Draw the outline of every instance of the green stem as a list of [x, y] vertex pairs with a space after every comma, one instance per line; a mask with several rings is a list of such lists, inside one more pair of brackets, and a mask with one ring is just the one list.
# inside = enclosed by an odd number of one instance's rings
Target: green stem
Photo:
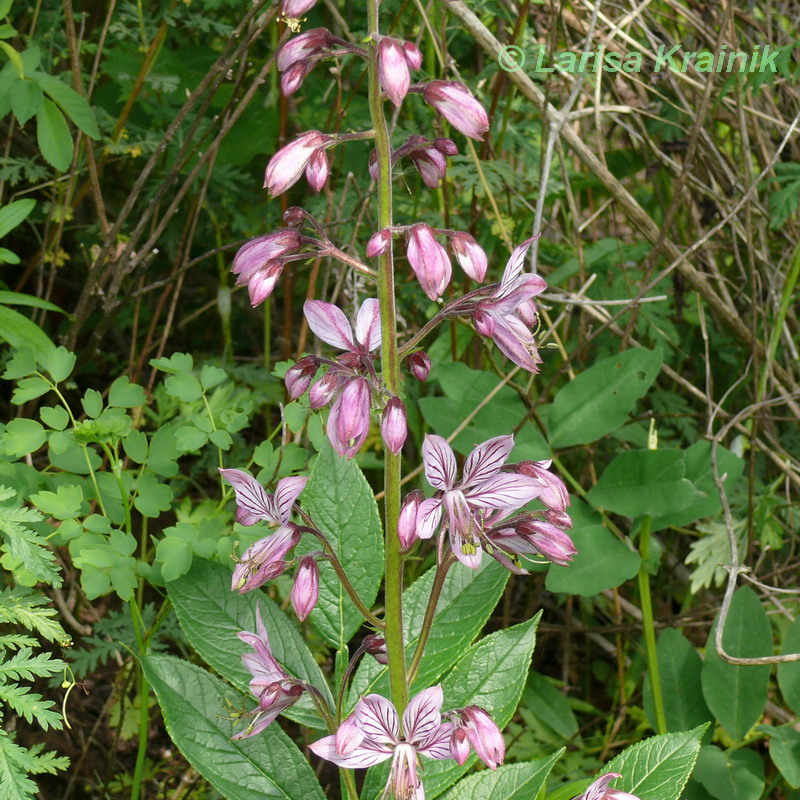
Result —
[[645, 514], [642, 518], [639, 539], [639, 552], [642, 559], [638, 575], [638, 580], [650, 682], [655, 710], [657, 728], [657, 732], [662, 734], [667, 732], [661, 683], [656, 648], [656, 640], [648, 571], [647, 567], [650, 554], [651, 516]]
[[[137, 754], [132, 782], [131, 795], [131, 800], [139, 800], [146, 756], [149, 724], [149, 709], [148, 704], [150, 687], [139, 660], [134, 660], [137, 671], [137, 691], [139, 706], [139, 724]], [[139, 658], [146, 654], [148, 643], [147, 634], [139, 606], [133, 600], [129, 602]]]
[[[400, 484], [401, 458], [384, 449], [385, 525], [385, 635], [389, 664], [391, 699], [401, 714], [408, 702], [402, 617], [403, 563], [397, 529], [400, 507]], [[379, 0], [368, 0], [369, 35], [369, 105], [377, 156], [378, 223], [380, 229], [392, 227], [391, 146], [385, 119], [378, 72], [377, 49], [379, 38]], [[384, 382], [389, 392], [398, 396], [400, 392], [400, 378], [397, 342], [395, 298], [392, 247], [378, 259], [378, 297], [380, 305], [382, 338], [381, 361]]]

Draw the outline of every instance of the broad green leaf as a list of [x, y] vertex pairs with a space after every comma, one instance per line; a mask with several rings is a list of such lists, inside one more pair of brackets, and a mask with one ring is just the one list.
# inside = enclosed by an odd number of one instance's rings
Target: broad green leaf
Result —
[[144, 405], [146, 401], [146, 395], [144, 390], [141, 386], [131, 383], [125, 374], [116, 379], [110, 386], [108, 402], [110, 406], [125, 408], [133, 408]]
[[[777, 670], [778, 685], [785, 701], [795, 714], [800, 714], [800, 662], [791, 662], [778, 665]], [[785, 635], [781, 652], [787, 654], [800, 652], [800, 617], [797, 617], [789, 628]]]
[[161, 573], [165, 582], [169, 583], [186, 574], [191, 566], [193, 558], [193, 551], [191, 543], [182, 538], [171, 536], [167, 536], [158, 542], [156, 549], [156, 557], [161, 566]]
[[56, 346], [41, 328], [26, 317], [18, 312], [4, 306], [0, 304], [0, 338], [6, 341], [14, 348], [28, 348], [32, 351], [37, 361], [43, 361]]
[[175, 432], [175, 442], [179, 451], [184, 452], [190, 452], [198, 450], [205, 445], [208, 440], [208, 434], [190, 425], [179, 427]]
[[[441, 682], [444, 694], [443, 711], [475, 704], [487, 710], [501, 729], [506, 726], [515, 712], [524, 687], [533, 649], [541, 612], [528, 621], [491, 634], [470, 647]], [[475, 760], [474, 754], [462, 767], [452, 760], [424, 761], [424, 783], [427, 800], [431, 800], [441, 794], [467, 772]], [[386, 766], [369, 769], [362, 795], [364, 799], [378, 797], [385, 783]]]
[[[22, 223], [32, 211], [36, 204], [35, 200], [27, 198], [13, 202], [0, 207], [0, 238], [4, 237], [12, 230]], [[18, 293], [12, 292], [6, 294], [15, 295]], [[0, 302], [9, 302], [7, 299]]]
[[144, 472], [138, 482], [136, 488], [137, 493], [134, 503], [137, 510], [144, 516], [154, 518], [171, 509], [173, 494], [172, 488], [166, 484], [159, 482], [155, 475], [149, 472]]
[[789, 785], [793, 788], [800, 788], [800, 732], [789, 726], [776, 728], [771, 726], [759, 726], [759, 730], [764, 730], [770, 734], [769, 753], [771, 759]]
[[87, 415], [92, 418], [96, 418], [102, 413], [103, 407], [103, 399], [101, 393], [93, 389], [87, 389], [82, 398], [81, 401], [82, 406]]
[[[332, 702], [331, 696], [323, 674], [300, 633], [276, 604], [259, 591], [242, 594], [231, 591], [231, 572], [220, 564], [196, 557], [188, 573], [169, 583], [167, 588], [183, 631], [191, 645], [208, 664], [243, 692], [249, 693], [250, 674], [240, 658], [250, 650], [236, 635], [241, 631], [256, 632], [256, 610], [259, 604], [273, 654], [289, 674], [313, 684]], [[309, 727], [322, 728], [322, 724], [310, 700], [304, 695], [300, 702], [289, 709], [285, 715]]]
[[50, 383], [43, 378], [36, 376], [31, 376], [19, 380], [12, 395], [12, 404], [21, 405], [46, 393], [51, 389]]
[[567, 699], [551, 680], [538, 672], [530, 670], [522, 700], [522, 706], [527, 707], [536, 718], [544, 723], [563, 739], [568, 740], [578, 733], [578, 723]]
[[23, 62], [18, 51], [4, 41], [0, 41], [0, 50], [5, 52], [10, 62], [14, 67], [20, 80], [24, 78], [24, 67]]
[[58, 306], [50, 302], [31, 295], [10, 291], [0, 291], [0, 304], [17, 305], [32, 307], [53, 311], [65, 314], [66, 312]]
[[21, 127], [35, 114], [36, 114], [41, 106], [43, 98], [42, 90], [38, 84], [31, 80], [17, 80], [11, 85], [10, 96], [11, 108]]
[[232, 711], [241, 710], [244, 698], [240, 693], [230, 688], [201, 668], [171, 656], [149, 656], [142, 659], [142, 666], [161, 706], [167, 730], [175, 743], [192, 766], [228, 800], [296, 800], [301, 797], [305, 800], [324, 800], [323, 792], [307, 760], [288, 736], [274, 723], [257, 736], [237, 741], [230, 739], [238, 730], [228, 717]]
[[[653, 517], [652, 530], [661, 530], [671, 526], [684, 526], [702, 518], [712, 516], [722, 508], [718, 489], [714, 483], [711, 461], [711, 444], [706, 441], [697, 441], [683, 452], [684, 475], [694, 486], [698, 493], [693, 501], [683, 504], [676, 503], [665, 513]], [[717, 460], [719, 472], [727, 492], [731, 492], [742, 473], [744, 465], [743, 460], [722, 446], [717, 447]]]
[[[319, 454], [300, 500], [316, 527], [326, 536], [353, 586], [367, 607], [375, 600], [383, 572], [383, 551], [382, 528], [372, 490], [355, 462], [338, 456], [327, 441]], [[324, 561], [320, 566], [320, 589], [318, 603], [310, 618], [317, 630], [334, 647], [342, 650], [364, 620], [348, 597], [330, 564]], [[320, 549], [319, 541], [310, 536], [304, 536], [298, 551], [302, 553]]]
[[641, 560], [639, 555], [602, 525], [589, 525], [570, 532], [576, 548], [578, 552], [569, 566], [552, 565], [548, 571], [545, 584], [548, 591], [589, 596], [620, 585], [637, 574]]
[[59, 383], [65, 381], [72, 372], [76, 362], [76, 356], [61, 345], [50, 352], [42, 362], [42, 364], [55, 383]]
[[164, 385], [168, 393], [172, 396], [184, 402], [193, 402], [200, 399], [203, 394], [202, 386], [198, 380], [193, 375], [183, 373], [172, 375], [165, 380]]
[[[484, 625], [498, 602], [508, 579], [508, 572], [493, 560], [487, 558], [478, 570], [474, 571], [458, 564], [451, 567], [444, 584], [425, 651], [412, 691], [419, 691], [433, 684], [447, 670], [472, 642]], [[404, 632], [408, 662], [413, 655], [423, 621], [435, 574], [435, 568], [431, 568], [403, 594]], [[371, 658], [364, 658], [354, 677], [350, 690], [348, 708], [352, 707], [360, 696], [370, 693], [389, 694], [388, 669]]]
[[714, 745], [701, 748], [693, 778], [703, 786], [711, 796], [720, 800], [759, 800], [765, 786], [763, 761], [759, 754], [751, 750], [741, 749], [724, 752]]
[[527, 762], [503, 765], [494, 771], [486, 770], [467, 777], [459, 782], [443, 795], [443, 800], [517, 800], [531, 800], [537, 796], [553, 766], [563, 753], [563, 749], [549, 757]]
[[[706, 704], [702, 691], [701, 676], [702, 660], [693, 646], [677, 629], [669, 628], [660, 633], [656, 646], [664, 708], [668, 731], [674, 732], [687, 730], [707, 722], [713, 721], [713, 717]], [[644, 705], [651, 724], [655, 729], [655, 714], [653, 709], [652, 690], [648, 673], [645, 684]]]
[[31, 76], [76, 126], [81, 131], [93, 139], [99, 139], [100, 135], [94, 113], [89, 104], [79, 93], [57, 78], [38, 71]]
[[191, 354], [181, 353], [174, 353], [172, 356], [159, 358], [150, 360], [150, 365], [157, 369], [169, 374], [178, 374], [186, 372], [191, 372], [193, 368], [193, 359]]
[[15, 457], [20, 457], [38, 450], [46, 440], [46, 432], [39, 422], [24, 418], [16, 418], [9, 422], [1, 439], [3, 449], [6, 454]]
[[73, 141], [63, 115], [56, 105], [45, 97], [36, 115], [37, 123], [37, 142], [42, 155], [46, 161], [58, 170], [64, 172], [69, 168], [73, 154]]
[[59, 486], [55, 492], [45, 491], [32, 495], [30, 499], [40, 511], [49, 516], [62, 520], [75, 518], [80, 515], [83, 501], [83, 490], [79, 484]]
[[655, 515], [668, 513], [672, 508], [690, 504], [696, 501], [699, 495], [692, 483], [684, 477], [685, 466], [682, 452], [678, 450], [646, 450], [624, 451], [614, 458], [588, 493], [586, 498], [595, 506], [628, 517], [638, 517], [646, 514]]
[[[702, 670], [702, 688], [707, 705], [717, 719], [734, 739], [742, 739], [759, 719], [766, 705], [770, 671], [770, 665], [734, 665], [721, 660], [714, 647], [714, 639], [717, 622], [715, 621], [706, 644], [705, 659]], [[744, 657], [768, 656], [772, 654], [772, 641], [771, 626], [762, 605], [754, 591], [748, 587], [741, 587], [734, 593], [723, 636], [723, 647], [731, 656]]]
[[211, 365], [204, 365], [201, 370], [200, 381], [203, 389], [208, 390], [219, 384], [227, 378], [227, 374], [225, 370]]
[[633, 348], [599, 362], [579, 374], [558, 392], [549, 411], [547, 425], [550, 435], [550, 444], [554, 447], [563, 447], [595, 441], [624, 424], [638, 399], [644, 395], [655, 380], [662, 362], [662, 355], [659, 349], [650, 351], [644, 348]]
[[61, 406], [45, 406], [39, 409], [40, 417], [44, 423], [55, 430], [61, 431], [64, 430], [69, 422], [69, 415], [65, 408]]
[[147, 460], [148, 450], [148, 442], [146, 434], [138, 430], [131, 430], [129, 434], [122, 440], [122, 442], [126, 455], [133, 461], [138, 464], [142, 464]]

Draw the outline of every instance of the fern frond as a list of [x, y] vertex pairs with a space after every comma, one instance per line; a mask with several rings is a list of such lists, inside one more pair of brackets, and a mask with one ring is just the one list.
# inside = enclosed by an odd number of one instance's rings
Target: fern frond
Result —
[[9, 634], [0, 635], [0, 650], [16, 650], [25, 647], [31, 647], [38, 644], [38, 640], [26, 634], [11, 633]]
[[4, 730], [0, 729], [0, 785], [3, 789], [3, 797], [7, 800], [34, 800], [38, 788], [28, 777], [29, 768], [33, 763], [28, 750], [15, 744]]
[[0, 622], [10, 623], [20, 625], [28, 630], [35, 631], [46, 640], [58, 642], [65, 647], [71, 645], [71, 640], [59, 623], [52, 618], [56, 615], [56, 610], [48, 606], [50, 600], [45, 596], [25, 587], [13, 587], [0, 591]]
[[23, 508], [13, 508], [0, 506], [0, 530], [5, 540], [4, 548], [15, 562], [34, 575], [37, 579], [57, 587], [62, 585], [62, 579], [56, 562], [54, 553], [50, 550], [46, 539], [26, 524], [43, 520], [41, 513], [33, 509]]
[[12, 658], [4, 661], [0, 654], [0, 679], [23, 680], [32, 680], [37, 677], [48, 677], [64, 670], [67, 666], [63, 660], [53, 658], [50, 653], [45, 652], [34, 655], [30, 648], [25, 647], [19, 650]]
[[59, 729], [63, 728], [63, 719], [61, 714], [51, 710], [54, 705], [53, 701], [43, 699], [40, 694], [30, 691], [30, 687], [12, 683], [0, 683], [0, 701], [5, 702], [19, 715], [23, 717], [29, 722], [35, 721], [46, 730], [50, 728]]

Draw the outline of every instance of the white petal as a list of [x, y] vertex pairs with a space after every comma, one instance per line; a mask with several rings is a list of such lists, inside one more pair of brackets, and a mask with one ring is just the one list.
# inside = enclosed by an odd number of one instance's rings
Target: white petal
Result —
[[281, 521], [277, 516], [271, 499], [259, 482], [246, 472], [236, 469], [219, 469], [220, 475], [234, 488], [237, 504], [249, 514], [260, 519], [270, 521], [279, 525]]
[[529, 502], [537, 496], [539, 490], [535, 480], [526, 476], [509, 473], [500, 473], [467, 492], [467, 500], [472, 508], [514, 509], [519, 508]]
[[440, 684], [418, 693], [410, 702], [403, 714], [403, 730], [406, 741], [413, 743], [417, 746], [425, 743], [441, 724], [441, 708], [443, 701], [443, 694]]
[[455, 482], [457, 469], [455, 456], [450, 446], [445, 439], [438, 435], [426, 434], [422, 449], [422, 453], [426, 477], [431, 486], [437, 489], [446, 490], [452, 488]]
[[381, 325], [380, 318], [379, 301], [373, 298], [369, 298], [364, 300], [358, 312], [355, 327], [356, 340], [367, 348], [366, 349], [371, 352], [381, 346]]
[[309, 745], [310, 749], [318, 756], [346, 768], [366, 768], [389, 759], [394, 751], [392, 747], [382, 748], [362, 744], [346, 756], [339, 755], [336, 749], [335, 736], [331, 735]]
[[341, 350], [352, 351], [356, 349], [350, 324], [341, 309], [332, 304], [317, 300], [306, 300], [304, 304], [304, 312], [310, 328], [318, 337], [327, 343]]
[[376, 745], [392, 744], [398, 742], [399, 732], [399, 721], [396, 709], [390, 701], [378, 694], [370, 694], [360, 700], [356, 706], [354, 713], [359, 726], [368, 741]]
[[463, 476], [461, 485], [465, 487], [481, 482], [495, 475], [506, 462], [514, 445], [514, 438], [510, 435], [494, 437], [484, 442], [476, 447], [469, 455], [464, 465]]

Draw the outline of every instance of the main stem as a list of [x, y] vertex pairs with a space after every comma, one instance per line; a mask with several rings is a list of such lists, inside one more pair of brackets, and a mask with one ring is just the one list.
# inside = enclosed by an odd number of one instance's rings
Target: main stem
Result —
[[[385, 449], [384, 483], [385, 497], [385, 637], [388, 655], [391, 699], [401, 714], [408, 702], [402, 620], [402, 598], [403, 566], [397, 529], [400, 507], [400, 457]], [[377, 182], [379, 229], [392, 227], [391, 147], [385, 119], [378, 74], [377, 47], [379, 39], [379, 0], [368, 0], [369, 31], [370, 35], [368, 70], [370, 114], [375, 135], [378, 173]], [[377, 281], [382, 333], [381, 360], [384, 381], [388, 390], [395, 395], [399, 395], [400, 378], [397, 336], [392, 247], [379, 258]]]

